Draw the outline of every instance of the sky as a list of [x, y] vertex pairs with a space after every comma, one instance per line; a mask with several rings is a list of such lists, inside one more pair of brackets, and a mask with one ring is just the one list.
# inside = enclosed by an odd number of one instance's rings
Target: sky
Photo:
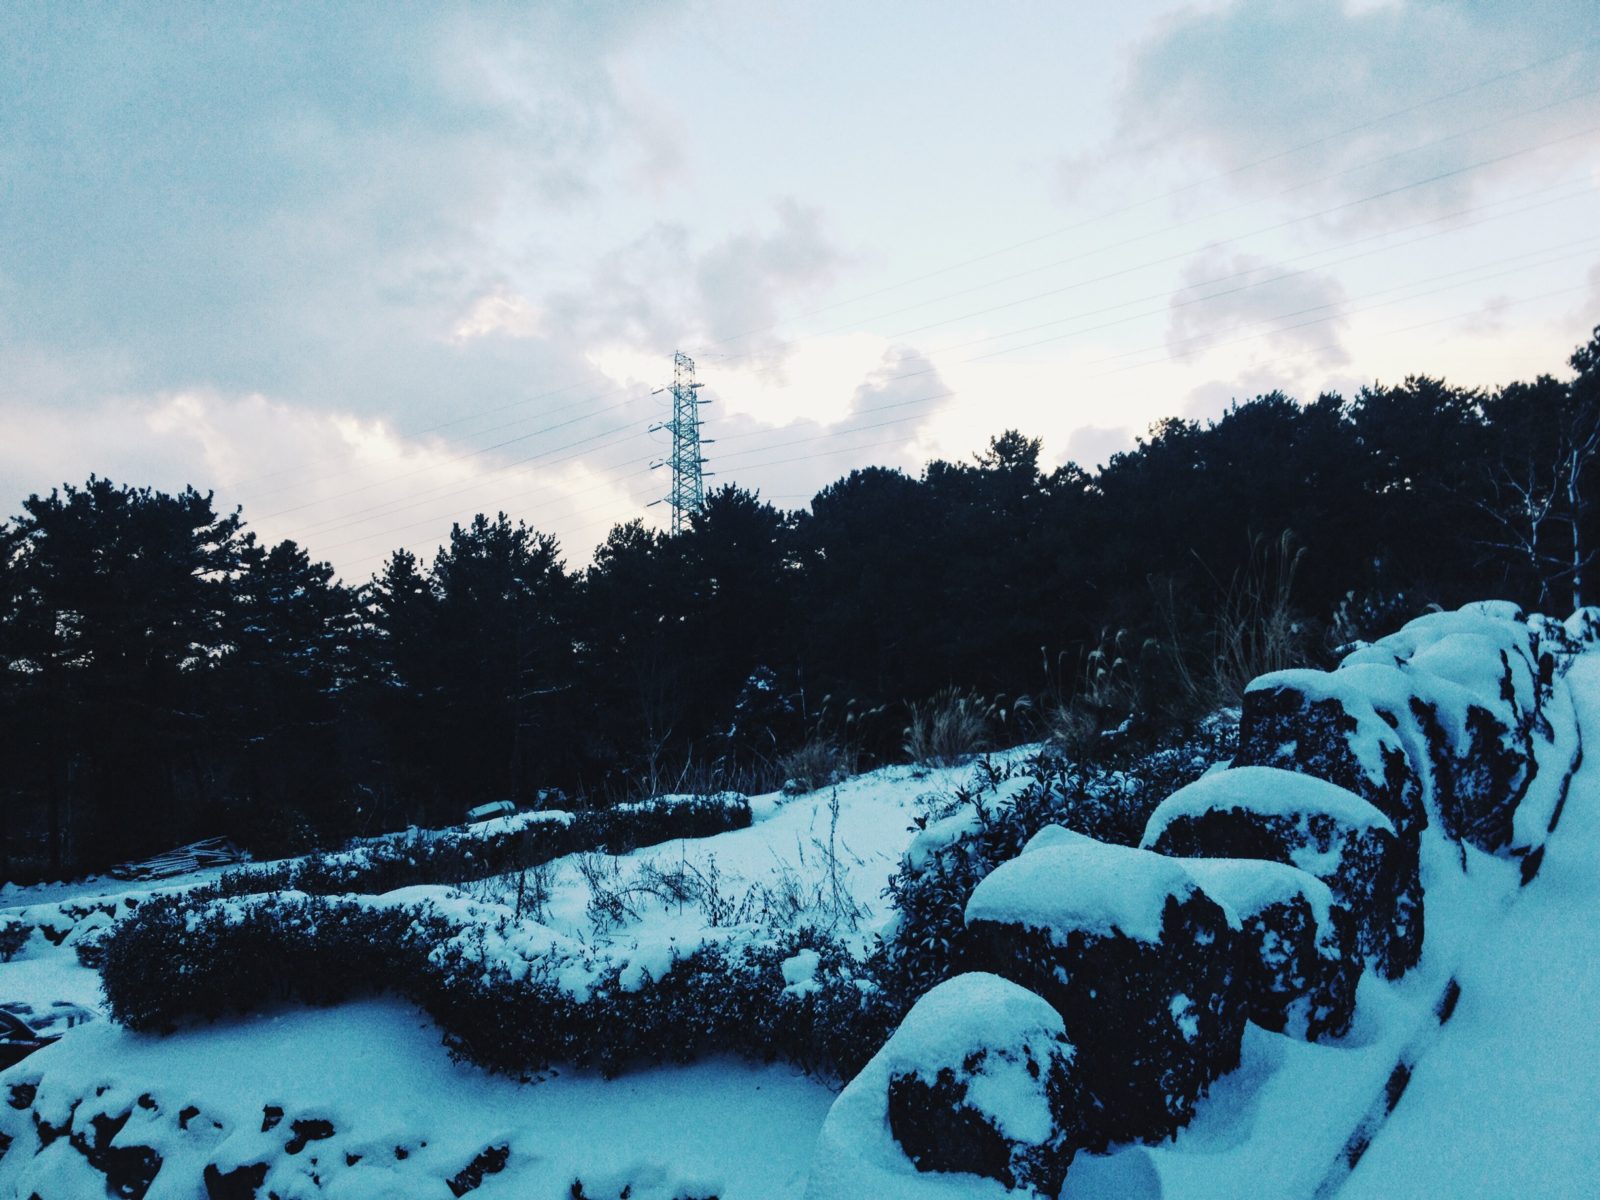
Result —
[[84, 4], [0, 5], [0, 511], [93, 473], [127, 484], [208, 490], [268, 542], [291, 537], [359, 583], [399, 547], [429, 557], [455, 522], [501, 511], [560, 538], [569, 566], [582, 566], [615, 522], [666, 523], [666, 403], [674, 350], [695, 357], [712, 485], [735, 483], [791, 509], [855, 467], [968, 458], [1009, 427], [1042, 439], [1046, 463], [1100, 464], [1165, 418], [1214, 419], [1233, 403], [1277, 388], [1303, 400], [1423, 373], [1478, 387], [1555, 373], [1600, 320], [1600, 14], [1592, 0], [1226, 0], [1198, 5], [714, 0], [444, 4]]

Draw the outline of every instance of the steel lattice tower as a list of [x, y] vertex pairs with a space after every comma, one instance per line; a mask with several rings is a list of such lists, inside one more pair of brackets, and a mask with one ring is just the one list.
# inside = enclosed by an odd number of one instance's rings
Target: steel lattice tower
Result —
[[702, 508], [704, 501], [705, 458], [701, 447], [712, 439], [701, 439], [698, 407], [707, 402], [698, 397], [697, 392], [703, 385], [694, 380], [695, 366], [693, 359], [680, 351], [674, 354], [674, 383], [667, 390], [672, 398], [672, 416], [670, 421], [651, 426], [652, 431], [671, 430], [672, 448], [669, 458], [653, 463], [652, 467], [671, 466], [672, 480], [669, 495], [654, 503], [668, 503], [672, 507], [671, 532], [676, 535], [688, 529], [692, 515]]

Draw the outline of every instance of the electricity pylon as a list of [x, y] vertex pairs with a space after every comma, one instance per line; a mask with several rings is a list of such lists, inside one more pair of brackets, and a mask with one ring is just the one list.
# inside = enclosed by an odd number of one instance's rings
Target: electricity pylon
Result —
[[675, 381], [667, 390], [673, 399], [671, 420], [651, 426], [651, 431], [670, 430], [672, 437], [672, 449], [669, 457], [651, 464], [653, 468], [671, 464], [672, 480], [669, 495], [653, 503], [668, 503], [671, 507], [671, 533], [677, 534], [688, 530], [692, 515], [702, 508], [704, 501], [705, 458], [701, 447], [712, 439], [701, 439], [698, 407], [706, 402], [696, 394], [703, 385], [694, 380], [695, 366], [693, 359], [680, 351], [674, 354]]

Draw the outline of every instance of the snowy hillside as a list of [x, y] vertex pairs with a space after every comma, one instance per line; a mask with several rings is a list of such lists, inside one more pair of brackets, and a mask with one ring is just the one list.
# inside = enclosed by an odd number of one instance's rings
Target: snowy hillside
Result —
[[[452, 931], [450, 943], [422, 947], [418, 971], [455, 971], [408, 996], [352, 996], [329, 1008], [276, 1001], [212, 1021], [177, 1020], [178, 1033], [135, 1032], [101, 1016], [0, 1075], [0, 1198], [149, 1197], [628, 1197], [633, 1200], [1002, 1196], [1003, 1183], [971, 1174], [916, 1171], [888, 1119], [897, 1080], [961, 1062], [971, 1039], [997, 1038], [970, 1099], [1023, 1142], [1060, 1141], [1037, 1067], [1051, 1061], [1064, 1081], [1089, 1060], [1067, 1044], [1049, 1004], [994, 976], [959, 975], [913, 1008], [887, 1046], [840, 1093], [828, 1070], [707, 1052], [687, 1063], [649, 1063], [650, 1047], [602, 1064], [620, 1075], [564, 1063], [498, 1075], [449, 1054], [429, 1010], [465, 969], [482, 969], [480, 1001], [497, 971], [526, 989], [550, 970], [549, 995], [627, 1015], [661, 995], [693, 1023], [701, 997], [665, 992], [683, 964], [708, 949], [765, 974], [774, 1021], [813, 1020], [834, 993], [872, 990], [827, 956], [867, 956], [908, 929], [884, 892], [943, 869], [979, 831], [1002, 827], [1047, 791], [1026, 747], [980, 770], [889, 768], [804, 797], [754, 797], [749, 827], [612, 854], [564, 854], [538, 870], [362, 898], [351, 911], [398, 914], [402, 948], [428, 920]], [[1419, 961], [1407, 962], [1405, 933], [1335, 930], [1342, 881], [1328, 863], [1230, 865], [1238, 860], [1162, 858], [1158, 891], [1148, 891], [1147, 850], [1103, 845], [1053, 824], [1020, 830], [1028, 846], [962, 900], [966, 925], [1042, 922], [1157, 946], [1171, 905], [1212, 905], [1236, 935], [1265, 907], [1303, 905], [1322, 955], [1356, 962], [1353, 1007], [1319, 1036], [1292, 995], [1282, 1033], [1254, 1008], [1231, 1057], [1169, 1138], [1066, 1150], [1065, 1197], [1584, 1196], [1600, 1140], [1592, 1096], [1600, 1049], [1592, 1018], [1600, 992], [1600, 760], [1592, 756], [1560, 791], [1561, 772], [1526, 769], [1517, 829], [1496, 845], [1481, 813], [1453, 837], [1437, 759], [1423, 785], [1432, 810], [1417, 842], [1424, 928]], [[156, 909], [149, 897], [213, 882], [213, 871], [154, 887], [7, 889], [0, 924], [27, 934], [0, 972], [0, 1000], [43, 1014], [59, 1001], [106, 1010], [95, 962], [112, 921]], [[1255, 780], [1285, 774], [1277, 765], [1236, 766], [1179, 789], [1144, 833], [1157, 849], [1220, 805], [1263, 806]], [[175, 909], [196, 939], [214, 921], [222, 945], [268, 904], [330, 939], [338, 903], [289, 892]], [[1404, 821], [1309, 776], [1276, 794], [1265, 819], [1319, 812], [1402, 845]], [[1600, 746], [1600, 653], [1578, 653], [1559, 687], [1577, 727], [1546, 718], [1542, 742], [1573, 758], [1579, 740]], [[220, 965], [178, 957], [153, 965], [171, 1013], [211, 985]], [[1466, 640], [1454, 660], [1437, 651], [1426, 683], [1436, 697], [1471, 685]], [[1208, 1038], [1203, 996], [1172, 995], [1178, 1045]], [[1399, 720], [1356, 745], [1376, 763], [1412, 734]], [[820, 951], [790, 946], [772, 928], [815, 933]], [[1326, 677], [1380, 666], [1383, 650]], [[311, 955], [299, 969], [337, 973]], [[518, 1014], [501, 1013], [509, 1040]]]

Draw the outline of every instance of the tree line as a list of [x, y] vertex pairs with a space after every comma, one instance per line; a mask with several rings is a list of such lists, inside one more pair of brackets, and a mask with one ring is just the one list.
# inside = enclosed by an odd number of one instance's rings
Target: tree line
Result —
[[458, 525], [430, 563], [398, 550], [369, 582], [352, 587], [292, 540], [270, 546], [194, 487], [174, 495], [97, 478], [30, 497], [0, 532], [0, 879], [91, 870], [201, 836], [226, 833], [263, 852], [292, 850], [362, 832], [456, 821], [468, 805], [494, 799], [602, 804], [665, 788], [776, 785], [785, 753], [821, 741], [875, 763], [900, 753], [909, 706], [940, 693], [965, 696], [1017, 738], [1038, 732], [1047, 710], [1102, 728], [1108, 715], [1180, 718], [1222, 700], [1243, 674], [1287, 653], [1312, 662], [1336, 641], [1382, 629], [1426, 606], [1493, 596], [1556, 612], [1596, 599], [1591, 569], [1600, 540], [1600, 328], [1562, 373], [1484, 391], [1421, 376], [1301, 404], [1277, 392], [1235, 405], [1216, 421], [1166, 420], [1099, 470], [1041, 466], [1039, 441], [1008, 430], [968, 462], [930, 461], [919, 475], [869, 466], [824, 487], [804, 511], [783, 511], [737, 486], [715, 490], [684, 533], [670, 536], [633, 520], [613, 528], [586, 568], [568, 565], [556, 540], [502, 514]]

